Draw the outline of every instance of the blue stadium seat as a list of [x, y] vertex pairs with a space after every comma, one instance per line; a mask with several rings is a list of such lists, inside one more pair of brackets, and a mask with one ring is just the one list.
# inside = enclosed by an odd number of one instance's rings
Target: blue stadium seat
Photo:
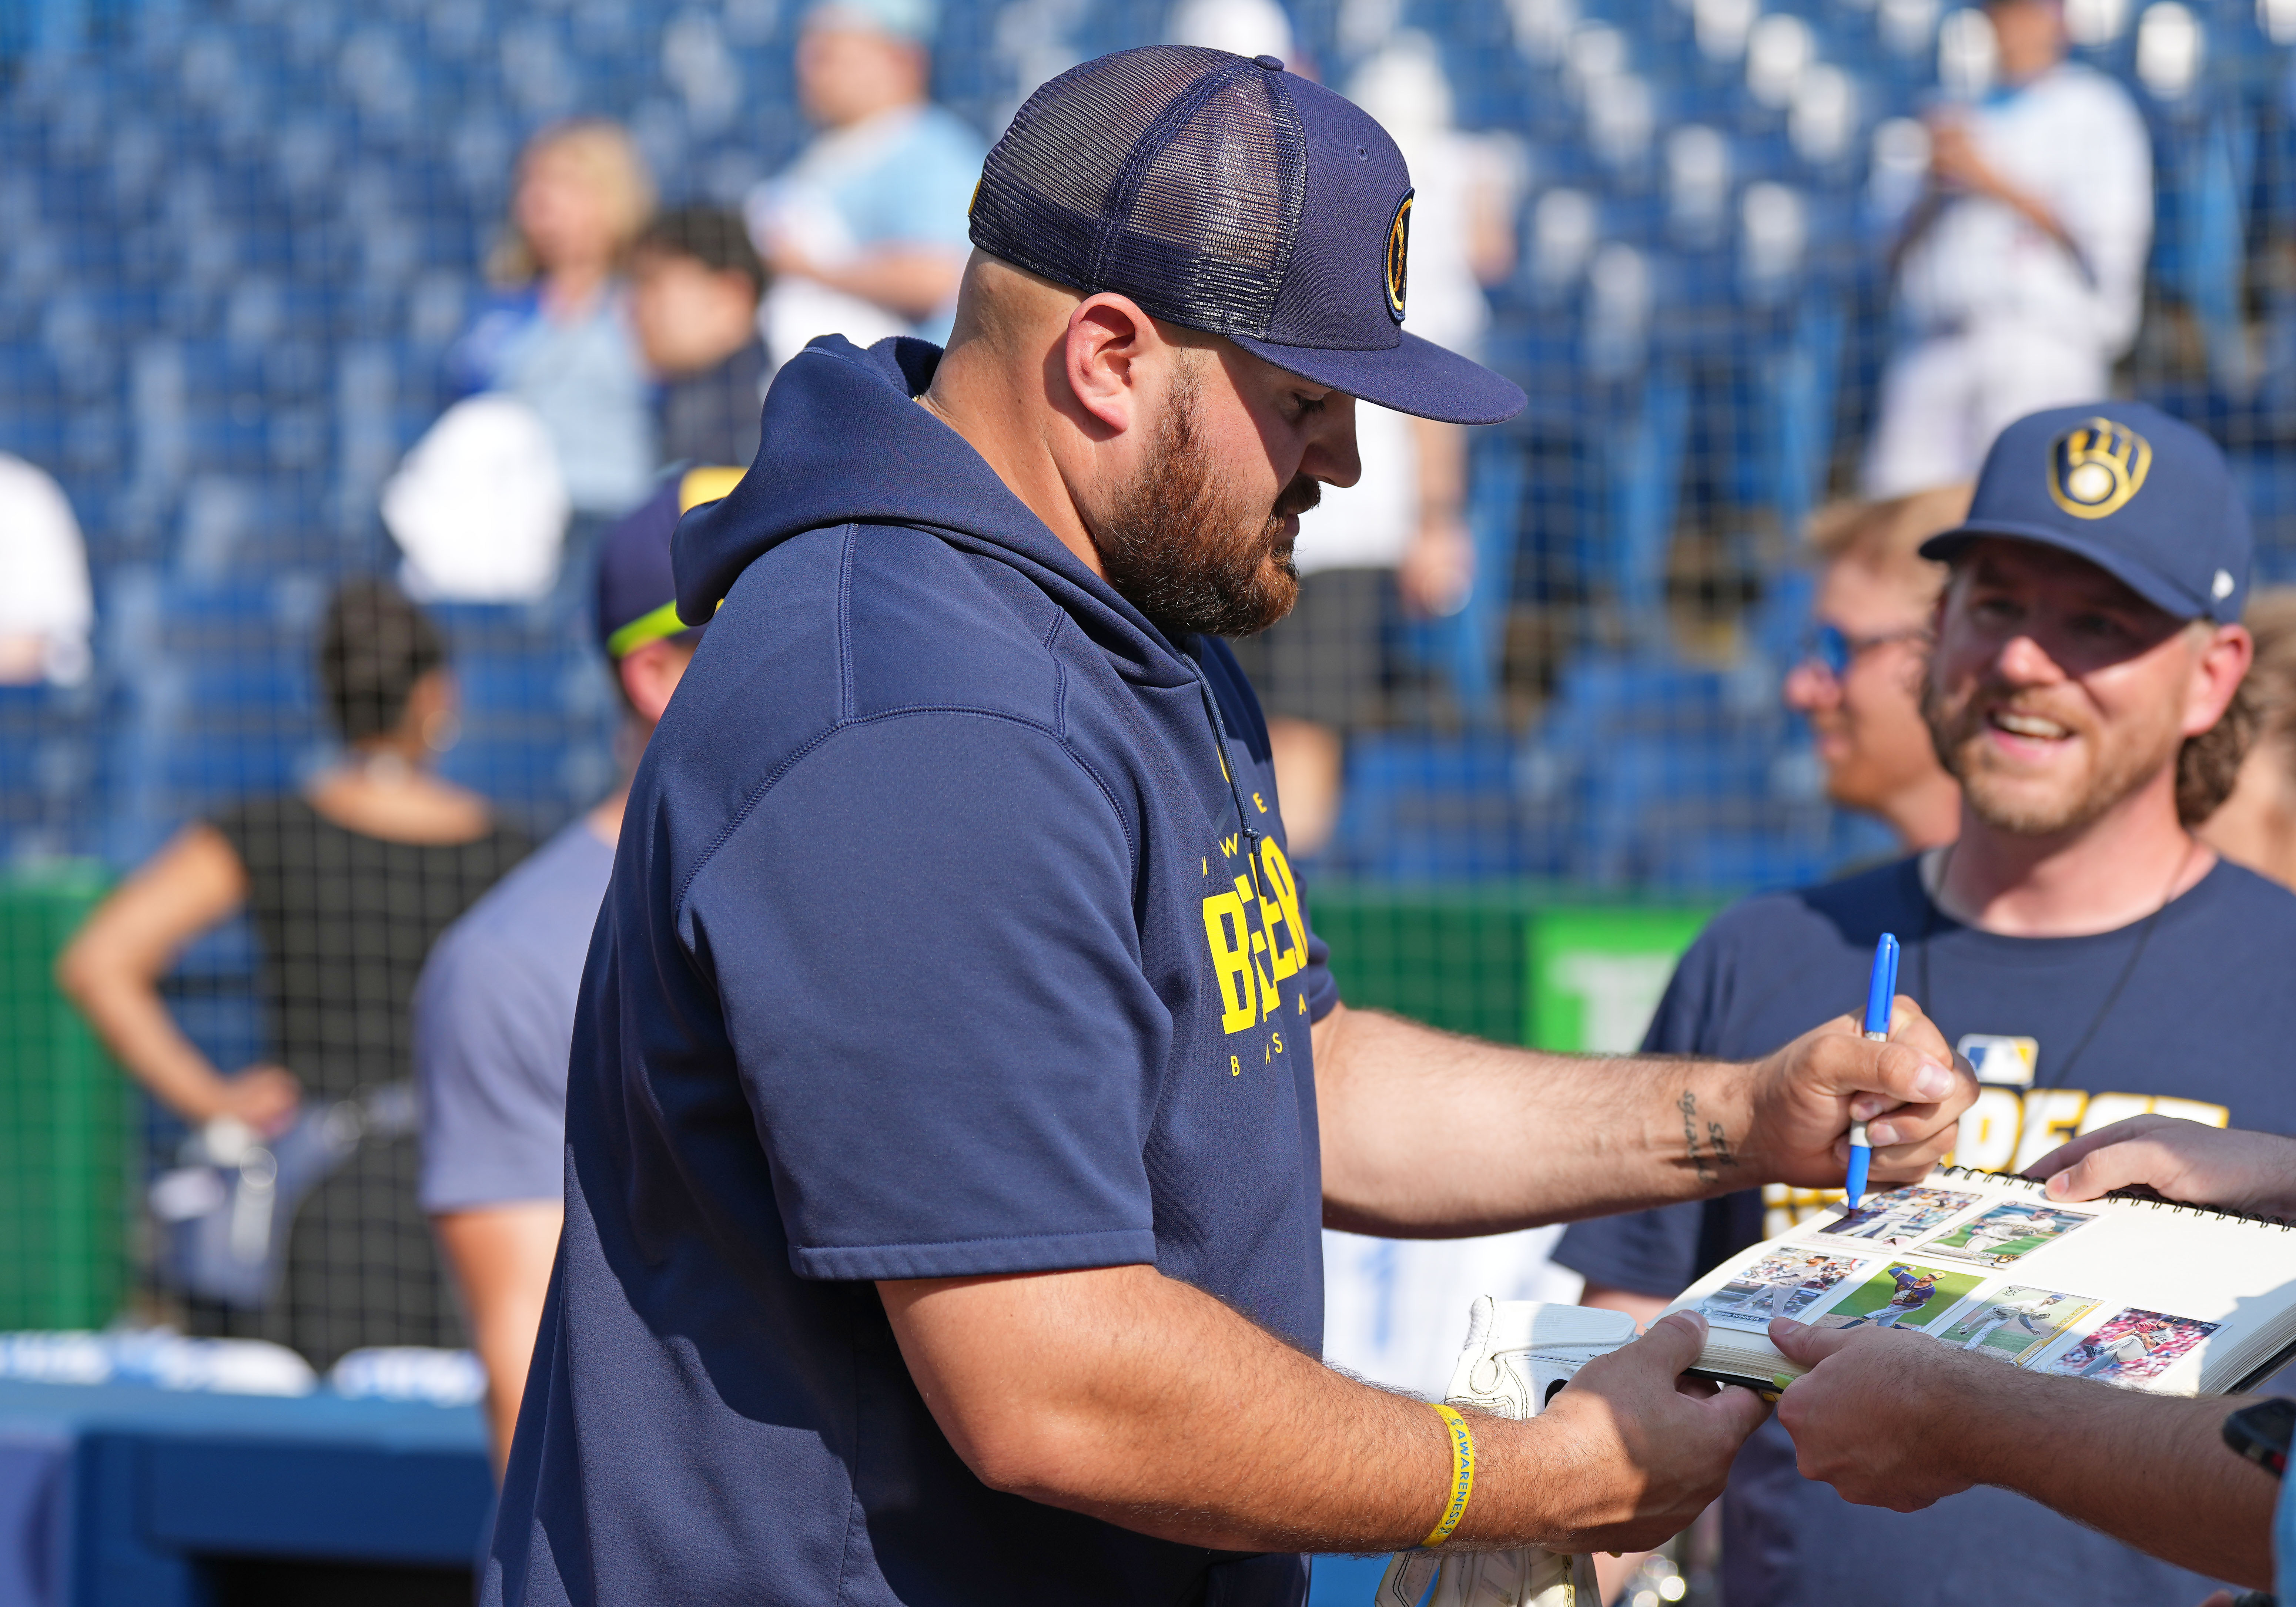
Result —
[[1342, 809], [1332, 845], [1317, 869], [1341, 875], [1421, 882], [1462, 882], [1530, 874], [1514, 799], [1515, 745], [1505, 737], [1382, 734], [1360, 737], [1349, 745]]
[[101, 701], [93, 685], [71, 686], [0, 686], [0, 867], [12, 861], [82, 854], [90, 849], [86, 808], [94, 789], [95, 726]]
[[460, 696], [461, 737], [441, 763], [442, 775], [481, 792], [513, 815], [540, 828], [548, 828], [606, 793], [614, 780], [613, 742], [622, 710], [578, 607], [554, 598], [534, 605], [436, 604], [429, 611], [447, 633]]
[[1519, 772], [1532, 804], [1576, 827], [1569, 850], [1569, 876], [1595, 886], [1623, 887], [1679, 873], [1685, 851], [1677, 838], [1699, 835], [1702, 823], [1759, 820], [1775, 793], [1775, 760], [1785, 728], [1772, 674], [1754, 662], [1723, 671], [1661, 658], [1588, 655], [1569, 665]]
[[102, 851], [116, 865], [137, 862], [179, 824], [242, 797], [292, 789], [317, 761], [325, 743], [315, 708], [310, 635], [325, 592], [317, 576], [298, 575], [183, 580], [130, 575], [117, 578], [108, 592], [118, 610], [107, 635], [121, 682], [121, 706], [107, 746]]

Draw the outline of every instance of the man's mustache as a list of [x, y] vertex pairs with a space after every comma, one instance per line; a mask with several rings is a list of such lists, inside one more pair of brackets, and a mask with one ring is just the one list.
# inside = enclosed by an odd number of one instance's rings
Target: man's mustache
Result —
[[1323, 483], [1305, 473], [1294, 477], [1279, 496], [1274, 505], [1270, 520], [1277, 521], [1308, 511], [1320, 504]]

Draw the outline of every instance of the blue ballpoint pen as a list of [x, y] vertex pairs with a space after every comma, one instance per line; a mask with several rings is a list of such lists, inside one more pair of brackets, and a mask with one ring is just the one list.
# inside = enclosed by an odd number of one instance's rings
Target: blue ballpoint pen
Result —
[[[1900, 952], [1899, 941], [1893, 934], [1884, 932], [1879, 939], [1874, 954], [1863, 1024], [1863, 1035], [1868, 1041], [1886, 1042], [1890, 1032]], [[1871, 1160], [1871, 1151], [1866, 1120], [1854, 1120], [1850, 1128], [1846, 1191], [1849, 1209], [1856, 1209], [1866, 1188]]]

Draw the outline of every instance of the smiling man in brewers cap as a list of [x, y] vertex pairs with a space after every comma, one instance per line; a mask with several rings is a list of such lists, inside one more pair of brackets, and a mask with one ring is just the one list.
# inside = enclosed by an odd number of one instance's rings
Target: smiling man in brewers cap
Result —
[[1571, 1060], [1468, 1042], [1341, 1005], [1288, 865], [1263, 722], [1219, 635], [1259, 628], [1290, 605], [1296, 512], [1356, 478], [1352, 397], [1462, 422], [1500, 419], [1521, 404], [1505, 380], [1405, 333], [1409, 179], [1392, 142], [1359, 111], [1267, 59], [1173, 47], [1087, 62], [1032, 96], [985, 168], [952, 345], [816, 343], [783, 367], [766, 403], [761, 454], [739, 488], [678, 529], [680, 610], [711, 629], [646, 752], [590, 959], [569, 1084], [566, 1229], [512, 1450], [484, 1594], [489, 1602], [1298, 1603], [1304, 1550], [1544, 1542], [1566, 1550], [1651, 1541], [1688, 1521], [1765, 1407], [1750, 1393], [1677, 1391], [1702, 1332], [1690, 1316], [1590, 1368], [1538, 1420], [1458, 1423], [1322, 1365], [1319, 1224], [1424, 1235], [1485, 1233], [1773, 1178], [1839, 1180], [1850, 1116], [1898, 1104], [1874, 1127], [1891, 1177], [1924, 1168], [1974, 1090], [1917, 1011], [1903, 1009], [1898, 1043], [1866, 1045], [1846, 1017], [1753, 1063]]
[[[1937, 612], [1923, 707], [1938, 756], [1963, 785], [1960, 832], [1955, 843], [1828, 886], [1751, 899], [1716, 922], [1684, 957], [1644, 1047], [1742, 1056], [1788, 1040], [1860, 986], [1880, 931], [1905, 943], [1901, 982], [1988, 1084], [1960, 1124], [1957, 1162], [2020, 1171], [2072, 1136], [2145, 1111], [2296, 1135], [2296, 1081], [2287, 1074], [2296, 1013], [2284, 957], [2296, 945], [2296, 896], [2214, 856], [2192, 832], [2232, 789], [2249, 720], [2235, 695], [2252, 649], [2239, 619], [2251, 570], [2250, 526], [2221, 453], [2200, 432], [2143, 405], [2112, 402], [2036, 413], [2011, 425], [1992, 446], [1966, 520], [1921, 549], [1951, 569]], [[1725, 1505], [1725, 1599], [1765, 1607], [2005, 1607], [2057, 1598], [2115, 1607], [2201, 1599], [2209, 1546], [2162, 1525], [2110, 1526], [2183, 1566], [2159, 1562], [1997, 1488], [1968, 1490], [1915, 1514], [1859, 1507], [1798, 1473], [1792, 1412], [1757, 1434], [1734, 1470]], [[1784, 1225], [1800, 1201], [1780, 1190], [1573, 1226], [1556, 1255], [1589, 1278], [1588, 1300], [1651, 1312], [1710, 1266]], [[1828, 1412], [1800, 1462], [1863, 1500], [1931, 1450], [1867, 1451], [1875, 1419]], [[1811, 1359], [1841, 1340], [1790, 1324], [1780, 1346]], [[1888, 1555], [1922, 1555], [1919, 1570], [1877, 1570]]]

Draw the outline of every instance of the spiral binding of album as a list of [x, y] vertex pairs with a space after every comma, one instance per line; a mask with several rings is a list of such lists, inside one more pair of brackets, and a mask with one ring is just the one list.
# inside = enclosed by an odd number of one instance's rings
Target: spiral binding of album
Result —
[[[2139, 1185], [2110, 1191], [2104, 1199], [2146, 1205], [2150, 1208], [2230, 1219], [2296, 1232], [2296, 1222], [2273, 1216], [2194, 1202], [2171, 1200], [2148, 1186]], [[1950, 1178], [1982, 1180], [2021, 1188], [2030, 1193], [2046, 1193], [2046, 1180], [1955, 1166], [1938, 1168], [1941, 1175]]]

